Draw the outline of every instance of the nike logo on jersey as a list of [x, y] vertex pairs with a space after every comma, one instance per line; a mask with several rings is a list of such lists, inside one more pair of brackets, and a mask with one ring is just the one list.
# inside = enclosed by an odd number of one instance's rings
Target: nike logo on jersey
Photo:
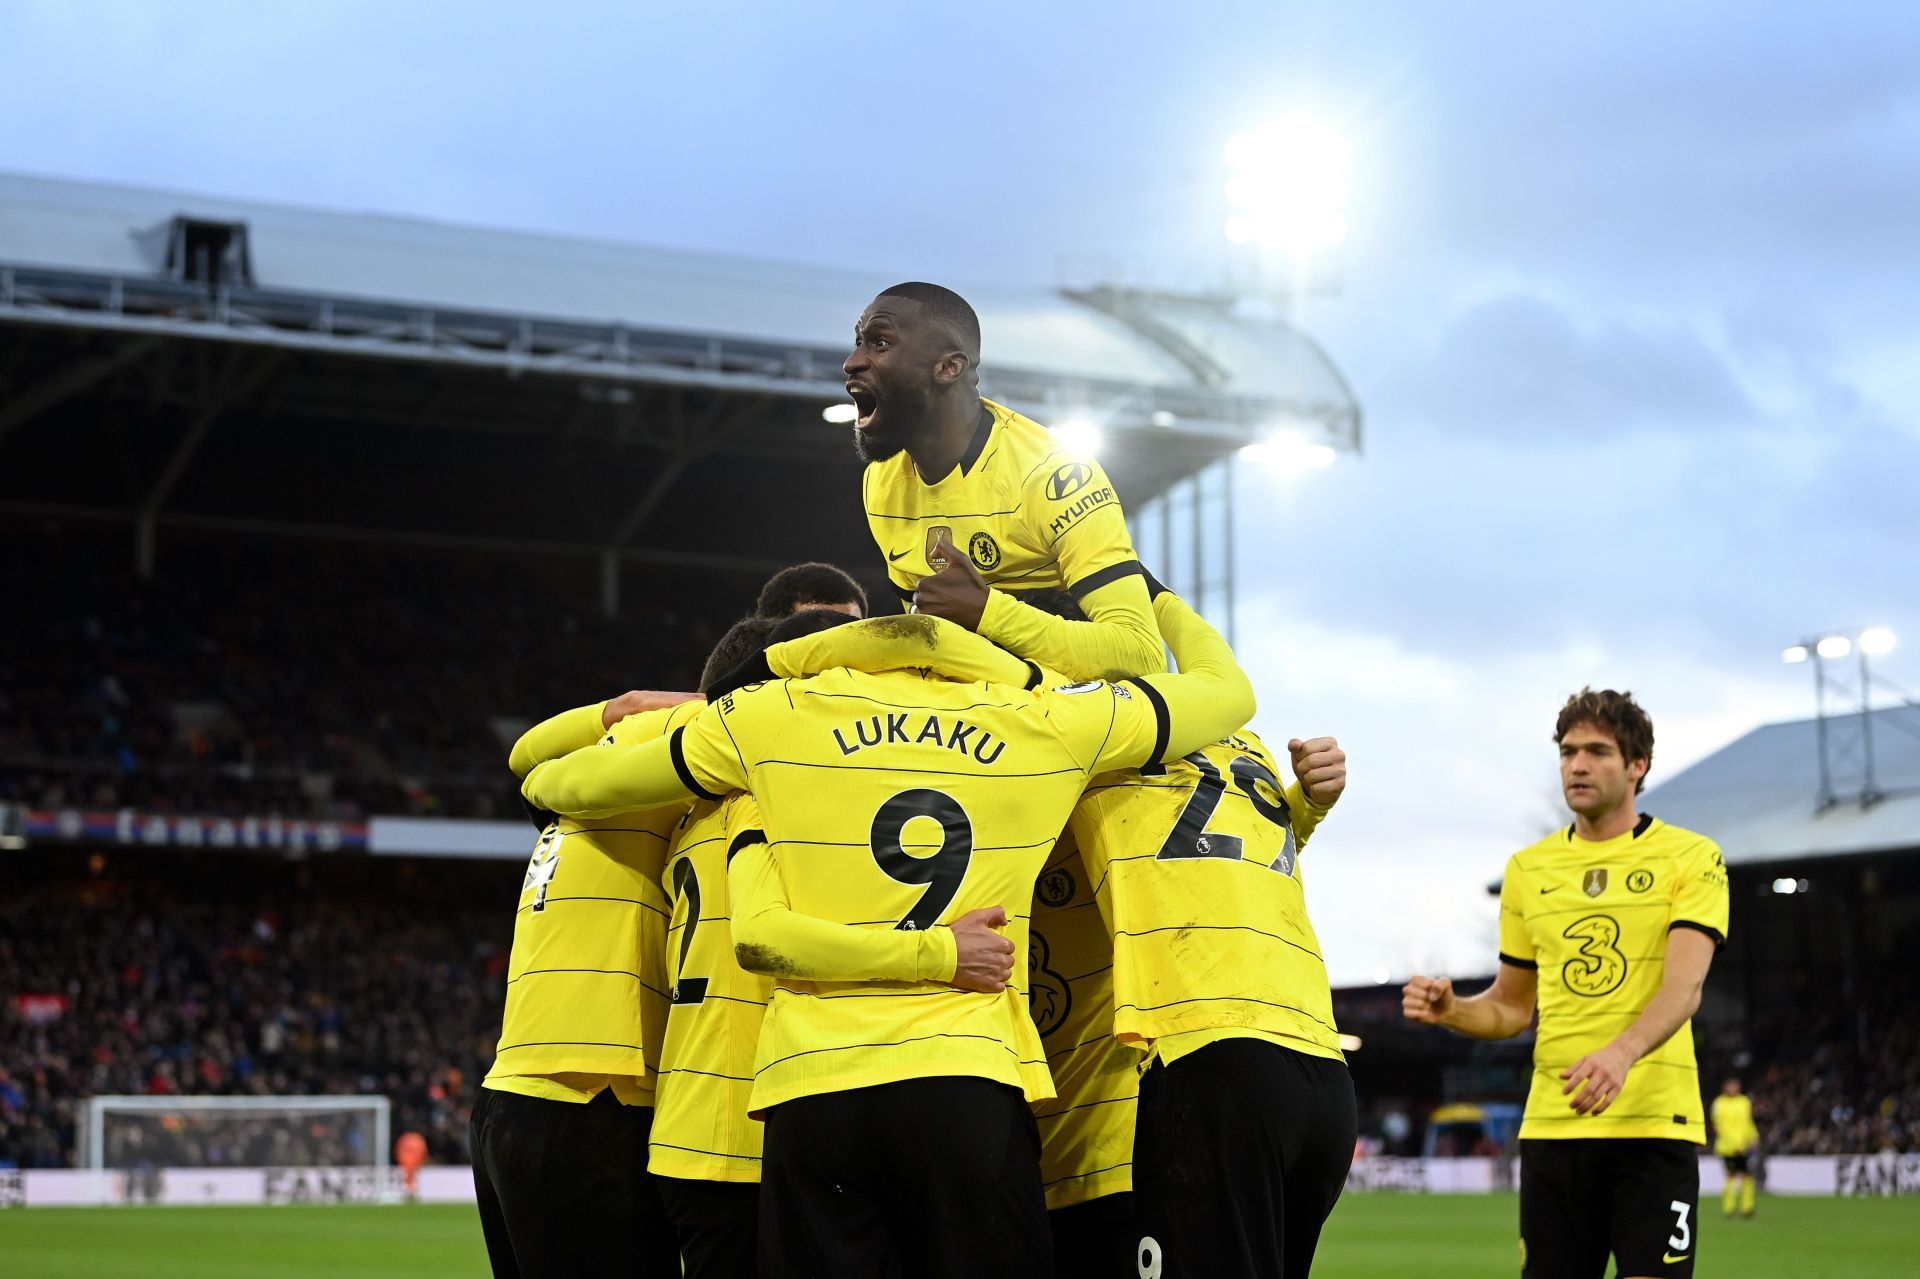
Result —
[[911, 548], [897, 552], [891, 552], [887, 554], [887, 558], [890, 563], [895, 562], [899, 559], [910, 553]]
[[1682, 1254], [1676, 1255], [1668, 1253], [1663, 1253], [1663, 1263], [1668, 1264], [1676, 1263], [1685, 1260], [1689, 1254]]
[[1543, 895], [1556, 890], [1557, 886], [1541, 887], [1538, 892]]

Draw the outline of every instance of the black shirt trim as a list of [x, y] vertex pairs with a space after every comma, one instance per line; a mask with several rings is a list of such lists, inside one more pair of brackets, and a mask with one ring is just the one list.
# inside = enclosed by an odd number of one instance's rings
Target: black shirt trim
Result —
[[1024, 686], [1025, 690], [1030, 691], [1037, 689], [1043, 679], [1043, 671], [1038, 665], [1030, 660], [1023, 659], [1028, 668], [1029, 674]]
[[1538, 967], [1537, 962], [1518, 958], [1501, 951], [1498, 956], [1500, 962], [1514, 967], [1531, 971], [1536, 971]]
[[1151, 753], [1145, 764], [1160, 763], [1168, 747], [1170, 732], [1170, 711], [1161, 694], [1143, 679], [1130, 679], [1121, 682], [1140, 690], [1154, 709], [1156, 717], [1156, 734]]
[[1711, 938], [1717, 947], [1725, 943], [1725, 935], [1713, 927], [1698, 922], [1686, 920], [1675, 920], [1669, 924], [1669, 932], [1675, 929], [1686, 928], [1701, 932]]
[[685, 758], [682, 738], [685, 731], [684, 726], [674, 730], [669, 739], [669, 752], [672, 763], [683, 785], [692, 793], [702, 798], [717, 801], [723, 797], [701, 786], [689, 769]]
[[962, 476], [970, 474], [972, 468], [977, 464], [989, 441], [994, 423], [994, 416], [991, 410], [982, 405], [980, 422], [965, 452], [958, 461], [958, 468]]
[[768, 843], [764, 830], [750, 828], [740, 831], [731, 842], [727, 852], [727, 861], [730, 863], [734, 856], [742, 850], [755, 844], [764, 844]]
[[1076, 601], [1083, 600], [1086, 595], [1131, 575], [1147, 575], [1144, 567], [1137, 559], [1124, 561], [1098, 571], [1068, 586], [1068, 591]]

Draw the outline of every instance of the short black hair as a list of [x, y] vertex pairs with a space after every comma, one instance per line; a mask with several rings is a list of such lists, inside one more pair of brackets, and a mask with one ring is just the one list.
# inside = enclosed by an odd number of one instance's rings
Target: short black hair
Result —
[[843, 613], [828, 609], [803, 609], [776, 623], [768, 637], [767, 646], [810, 635], [856, 620]]
[[1015, 599], [1049, 614], [1070, 621], [1085, 621], [1089, 619], [1073, 596], [1066, 591], [1053, 588], [1043, 588], [1016, 592], [1012, 595]]
[[915, 281], [894, 285], [882, 291], [880, 297], [899, 297], [921, 303], [934, 320], [950, 329], [974, 365], [978, 366], [981, 341], [981, 328], [976, 312], [964, 298], [952, 290], [936, 284]]
[[775, 625], [775, 619], [759, 616], [748, 616], [738, 620], [723, 634], [708, 657], [700, 676], [699, 687], [704, 690], [712, 686], [715, 680], [766, 648]]
[[836, 566], [822, 562], [806, 562], [787, 567], [774, 574], [762, 587], [755, 606], [755, 614], [761, 617], [779, 619], [787, 617], [804, 605], [856, 604], [864, 617], [869, 613], [868, 598], [864, 590], [852, 576]]

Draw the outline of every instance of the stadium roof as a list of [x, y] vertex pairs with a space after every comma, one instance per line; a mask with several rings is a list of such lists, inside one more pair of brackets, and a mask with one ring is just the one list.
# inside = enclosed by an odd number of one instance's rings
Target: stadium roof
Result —
[[[1829, 793], [1823, 802], [1819, 719], [1761, 726], [1647, 792], [1640, 807], [1670, 822], [1708, 835], [1718, 842], [1730, 864], [1817, 857], [1853, 855], [1920, 848], [1920, 704], [1875, 710], [1866, 721], [1857, 713], [1826, 718]], [[1872, 776], [1865, 768], [1867, 731], [1871, 733]]]
[[[615, 327], [643, 334], [771, 344], [799, 353], [813, 390], [838, 398], [839, 364], [859, 310], [892, 276], [363, 213], [347, 213], [153, 189], [0, 174], [0, 269], [15, 268], [0, 314], [21, 299], [68, 302], [33, 270], [133, 281], [167, 277], [177, 220], [245, 226], [246, 286], [233, 292], [282, 303], [282, 322], [294, 298], [360, 299], [470, 320], [486, 314]], [[1162, 295], [1115, 288], [1013, 290], [962, 287], [982, 317], [985, 389], [1024, 407], [1108, 411], [1146, 406], [1155, 392], [1174, 392], [1161, 413], [1255, 432], [1280, 420], [1318, 430], [1336, 448], [1358, 446], [1359, 411], [1335, 366], [1310, 339], [1280, 319], [1248, 313], [1229, 299]]]

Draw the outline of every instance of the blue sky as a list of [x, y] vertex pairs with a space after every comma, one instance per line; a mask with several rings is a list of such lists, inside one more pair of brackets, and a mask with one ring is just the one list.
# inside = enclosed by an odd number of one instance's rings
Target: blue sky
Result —
[[1348, 374], [1369, 416], [1366, 455], [1288, 482], [1241, 470], [1241, 650], [1261, 687], [1266, 735], [1335, 731], [1353, 751], [1354, 793], [1308, 854], [1311, 902], [1337, 981], [1489, 969], [1494, 945], [1484, 883], [1559, 816], [1549, 732], [1559, 699], [1585, 682], [1633, 688], [1657, 720], [1656, 780], [1757, 723], [1808, 712], [1807, 674], [1778, 665], [1780, 646], [1817, 628], [1887, 622], [1912, 640], [1882, 668], [1919, 686], [1920, 272], [1920, 12], [1906, 6], [1604, 5], [980, 4], [939, 9], [777, 4], [504, 5], [10, 3], [0, 7], [0, 167], [854, 266], [878, 274], [1042, 287], [1091, 264], [1144, 283], [1204, 283], [1221, 270], [1222, 141], [1250, 124], [1304, 110], [1339, 124], [1355, 145], [1352, 236], [1337, 258], [1341, 290], [1299, 312]]

